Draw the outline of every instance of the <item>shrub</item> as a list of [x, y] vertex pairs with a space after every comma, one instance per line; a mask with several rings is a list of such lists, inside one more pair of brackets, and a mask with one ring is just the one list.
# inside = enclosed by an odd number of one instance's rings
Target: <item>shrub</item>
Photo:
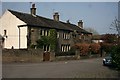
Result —
[[102, 49], [107, 53], [110, 53], [112, 48], [113, 44], [108, 43], [105, 43], [101, 44]]
[[50, 29], [49, 34], [50, 34], [49, 37], [50, 46], [51, 50], [55, 51], [56, 50], [57, 42], [57, 31], [54, 29]]
[[112, 47], [111, 53], [112, 55], [112, 61], [115, 66], [120, 70], [120, 45], [119, 45]]
[[35, 48], [37, 46], [33, 44], [32, 45], [31, 43], [30, 48]]
[[79, 43], [74, 46], [74, 47], [79, 50], [80, 50], [80, 55], [84, 55], [82, 56], [88, 55], [89, 51], [89, 48], [90, 44], [84, 43]]
[[37, 48], [41, 48], [42, 49], [44, 45], [50, 45], [51, 50], [50, 48], [50, 50], [55, 51], [56, 50], [57, 42], [57, 33], [55, 29], [50, 29], [49, 32], [49, 36], [41, 36], [41, 39], [39, 39], [36, 41], [37, 45], [36, 44]]
[[99, 53], [99, 52], [101, 46], [100, 45], [96, 43], [92, 43], [91, 45], [90, 43], [90, 50], [92, 53], [93, 54]]
[[49, 39], [49, 37], [47, 36], [41, 36], [41, 39], [40, 39], [35, 42], [37, 42], [37, 46], [36, 44], [37, 48], [43, 48], [43, 45], [49, 45], [50, 44]]

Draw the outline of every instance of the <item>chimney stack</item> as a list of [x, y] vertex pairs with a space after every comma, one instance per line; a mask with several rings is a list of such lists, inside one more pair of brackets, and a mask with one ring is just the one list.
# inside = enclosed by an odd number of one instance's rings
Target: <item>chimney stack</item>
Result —
[[30, 8], [31, 11], [31, 15], [36, 15], [36, 11], [35, 4], [32, 4], [32, 8]]
[[59, 16], [58, 12], [55, 12], [53, 16], [53, 18], [55, 21], [59, 21]]
[[79, 20], [78, 25], [78, 27], [83, 28], [83, 24], [82, 20]]

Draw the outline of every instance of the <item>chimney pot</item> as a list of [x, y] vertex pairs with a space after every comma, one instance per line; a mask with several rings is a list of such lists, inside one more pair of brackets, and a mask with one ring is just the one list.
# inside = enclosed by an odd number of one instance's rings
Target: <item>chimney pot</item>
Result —
[[79, 20], [78, 25], [78, 27], [83, 28], [83, 21], [81, 20]]
[[57, 12], [55, 12], [53, 16], [53, 18], [55, 21], [59, 21], [59, 13]]
[[35, 4], [32, 4], [31, 13], [31, 15], [36, 15], [36, 11]]
[[32, 4], [32, 8], [35, 8], [35, 4]]

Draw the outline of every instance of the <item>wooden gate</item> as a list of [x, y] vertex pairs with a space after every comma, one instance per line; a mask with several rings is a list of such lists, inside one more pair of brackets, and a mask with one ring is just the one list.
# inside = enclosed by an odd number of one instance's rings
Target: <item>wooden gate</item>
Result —
[[43, 55], [43, 61], [49, 61], [50, 59], [50, 52], [44, 52]]

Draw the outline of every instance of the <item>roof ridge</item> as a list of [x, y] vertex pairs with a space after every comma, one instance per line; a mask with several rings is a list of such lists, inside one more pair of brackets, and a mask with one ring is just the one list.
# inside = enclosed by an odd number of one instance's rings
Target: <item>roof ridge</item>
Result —
[[[67, 22], [60, 21], [56, 21], [50, 18], [39, 16], [41, 15], [37, 15], [35, 16], [39, 17], [50, 20], [57, 22], [68, 24], [69, 23], [65, 23]], [[10, 11], [18, 13], [23, 14], [31, 15], [32, 16], [31, 14], [22, 12], [17, 11], [9, 9], [8, 10], [8, 11], [12, 12]], [[72, 25], [77, 26], [77, 25], [70, 23], [69, 24]]]
[[8, 11], [13, 12], [24, 14], [29, 14], [27, 13], [22, 12], [9, 9], [7, 9]]
[[[33, 24], [37, 25], [41, 24], [41, 26], [46, 26], [50, 27], [54, 28], [52, 27], [62, 29], [72, 30], [76, 29], [74, 30], [82, 30], [84, 32], [90, 33], [89, 32], [85, 30], [80, 28], [76, 25], [74, 24], [61, 21], [56, 21], [53, 19], [45, 17], [38, 15], [34, 16], [28, 13], [20, 12], [21, 11], [16, 11], [8, 9], [8, 11], [9, 11], [14, 15], [20, 19], [28, 24]], [[30, 18], [35, 20], [33, 21], [29, 19], [26, 18]], [[52, 20], [53, 24], [51, 22]], [[56, 26], [57, 25], [59, 26]]]
[[[17, 13], [30, 15], [33, 16], [31, 14], [22, 12], [17, 11], [9, 9], [7, 10], [11, 12], [16, 12]], [[37, 15], [35, 16], [40, 17], [46, 19], [51, 20], [56, 22], [56, 21], [50, 18], [39, 16], [41, 15]], [[57, 22], [62, 22], [63, 21], [59, 21]], [[65, 23], [64, 21], [63, 23]]]

